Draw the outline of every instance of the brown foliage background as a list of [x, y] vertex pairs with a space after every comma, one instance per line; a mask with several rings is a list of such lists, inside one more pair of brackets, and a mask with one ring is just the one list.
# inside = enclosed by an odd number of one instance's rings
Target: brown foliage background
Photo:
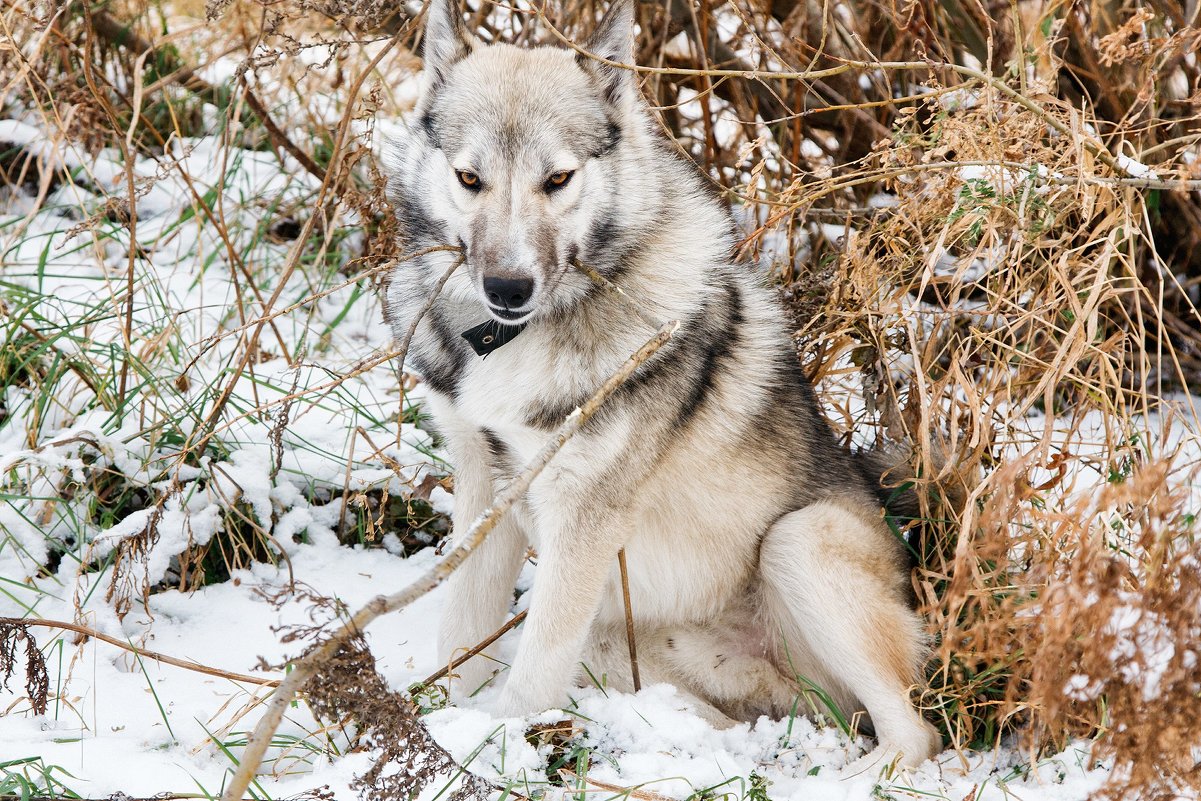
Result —
[[[740, 253], [766, 262], [795, 315], [799, 356], [825, 393], [836, 428], [880, 441], [911, 441], [926, 513], [913, 538], [918, 564], [913, 581], [939, 643], [924, 704], [956, 747], [986, 748], [1018, 729], [1033, 753], [1083, 735], [1118, 766], [1111, 791], [1162, 798], [1201, 791], [1195, 723], [1201, 716], [1197, 645], [1201, 636], [1201, 556], [1197, 545], [1198, 415], [1189, 391], [1201, 378], [1201, 38], [1197, 5], [1160, 0], [1030, 1], [987, 5], [977, 1], [670, 0], [638, 4], [643, 89], [673, 139], [735, 206], [748, 231]], [[135, 4], [67, 5], [4, 0], [1, 60], [6, 110], [38, 114], [62, 139], [160, 156], [175, 138], [218, 133], [232, 143], [287, 154], [326, 185], [321, 205], [280, 215], [316, 229], [350, 209], [369, 222], [356, 268], [381, 264], [395, 249], [369, 139], [372, 127], [411, 106], [421, 5], [356, 0]], [[582, 39], [603, 10], [603, 2], [572, 0], [551, 5], [472, 3], [470, 26], [484, 38], [530, 44]], [[66, 176], [20, 148], [6, 147], [0, 165], [3, 181], [42, 197]], [[199, 77], [217, 57], [237, 58], [239, 69], [220, 83]], [[245, 318], [262, 312], [248, 291]], [[137, 216], [127, 205], [106, 213]]]

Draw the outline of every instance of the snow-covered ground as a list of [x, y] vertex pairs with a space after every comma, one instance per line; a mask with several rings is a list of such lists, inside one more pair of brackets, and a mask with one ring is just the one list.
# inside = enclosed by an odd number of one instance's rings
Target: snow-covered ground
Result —
[[[129, 260], [129, 229], [101, 214], [107, 195], [122, 195], [125, 175], [114, 154], [45, 153], [78, 175], [38, 206], [23, 192], [0, 198], [1, 281], [10, 344], [33, 332], [54, 342], [39, 358], [71, 364], [109, 364], [109, 374], [82, 377], [77, 369], [53, 370], [54, 386], [16, 381], [8, 386], [0, 439], [0, 615], [78, 622], [136, 646], [230, 671], [278, 678], [279, 673], [256, 665], [284, 663], [298, 645], [280, 645], [276, 626], [309, 622], [306, 601], [271, 602], [295, 580], [352, 608], [410, 582], [437, 558], [430, 548], [405, 558], [393, 537], [378, 547], [340, 545], [336, 533], [347, 492], [401, 491], [444, 469], [401, 397], [399, 370], [387, 363], [287, 405], [278, 399], [328, 382], [390, 346], [377, 301], [366, 281], [346, 287], [272, 321], [249, 368], [232, 380], [243, 347], [237, 331], [260, 307], [245, 294], [249, 274], [264, 297], [281, 288], [277, 309], [338, 285], [359, 268], [342, 266], [354, 242], [354, 217], [331, 220], [323, 240], [332, 258], [303, 264], [280, 288], [280, 272], [296, 243], [272, 235], [274, 221], [306, 218], [317, 184], [294, 164], [280, 165], [272, 154], [223, 148], [214, 138], [177, 142], [160, 163], [138, 162], [147, 187], [137, 202], [140, 257]], [[1107, 776], [1082, 743], [1034, 766], [1016, 745], [985, 753], [947, 753], [918, 769], [886, 777], [841, 771], [868, 744], [802, 718], [715, 731], [691, 712], [671, 688], [653, 685], [632, 696], [581, 688], [571, 746], [591, 755], [587, 778], [605, 798], [636, 786], [636, 797], [718, 796], [817, 800], [886, 798], [1087, 799]], [[34, 715], [22, 693], [20, 670], [0, 697], [0, 771], [36, 777], [45, 770], [79, 795], [218, 794], [270, 690], [143, 659], [105, 643], [51, 629], [33, 628], [50, 670], [50, 701], [46, 714]], [[286, 557], [278, 567], [260, 563], [195, 592], [158, 591], [121, 620], [107, 594], [116, 542], [145, 529], [152, 512], [145, 505], [113, 521], [89, 510], [104, 503], [88, 489], [105, 469], [156, 493], [169, 486], [174, 456], [226, 388], [231, 398], [211, 449], [178, 472], [181, 486], [164, 509], [145, 567], [150, 586], [172, 578], [183, 549], [206, 542], [235, 508], [266, 527]], [[464, 765], [523, 794], [546, 792], [551, 747], [526, 741], [527, 721], [493, 718], [487, 691], [424, 716], [433, 735]], [[336, 799], [354, 797], [347, 785], [370, 764], [368, 753], [345, 753], [346, 732], [321, 727], [301, 704], [290, 711], [255, 792], [279, 799], [327, 786]], [[438, 592], [370, 627], [366, 637], [386, 679], [399, 691], [436, 670], [434, 644], [442, 594]], [[37, 150], [48, 134], [32, 120], [0, 122], [0, 139]], [[125, 341], [123, 287], [131, 262], [136, 275], [132, 341]], [[132, 407], [114, 412], [124, 360]], [[223, 196], [219, 226], [196, 201]], [[453, 498], [434, 486], [430, 502], [445, 513]], [[46, 571], [47, 557], [55, 546], [66, 553]], [[300, 358], [301, 368], [290, 368], [281, 351]], [[511, 654], [519, 629], [501, 642]]]
[[[716, 731], [690, 711], [671, 687], [658, 684], [633, 696], [582, 688], [577, 695], [581, 745], [593, 751], [588, 775], [598, 789], [632, 787], [677, 799], [703, 792], [744, 798], [755, 776], [765, 781], [771, 798], [816, 799], [927, 796], [958, 799], [977, 793], [976, 798], [1089, 799], [1106, 776], [1104, 769], [1092, 769], [1085, 744], [1044, 761], [1030, 774], [1026, 755], [1015, 749], [960, 756], [951, 751], [919, 769], [886, 779], [870, 775], [848, 776], [839, 769], [864, 751], [864, 741], [849, 742], [839, 731], [800, 718]], [[73, 774], [65, 783], [84, 796], [100, 797], [119, 791], [141, 796], [167, 791], [217, 793], [231, 760], [212, 740], [220, 740], [234, 751], [258, 716], [255, 704], [264, 690], [137, 658], [95, 640], [79, 646], [42, 635], [56, 696], [46, 716], [20, 715], [20, 704], [0, 720], [0, 754], [5, 759], [36, 756]], [[289, 571], [260, 565], [228, 582], [188, 594], [171, 591], [151, 596], [150, 611], [101, 628], [147, 648], [237, 672], [252, 672], [260, 657], [279, 663], [291, 653], [276, 643], [273, 626], [307, 622], [308, 606], [292, 602], [279, 609], [264, 597], [288, 587]], [[487, 711], [490, 694], [429, 714], [424, 719], [436, 738], [462, 763], [499, 782], [545, 788], [549, 748], [536, 749], [523, 736], [529, 723], [557, 721], [562, 715], [546, 714], [528, 721], [493, 718]], [[403, 586], [435, 559], [431, 549], [405, 560], [380, 549], [346, 548], [327, 538], [291, 549], [291, 572], [316, 591], [357, 607], [379, 592]], [[352, 798], [348, 783], [368, 766], [367, 754], [337, 755], [338, 734], [326, 741], [309, 715], [297, 708], [279, 731], [271, 776], [258, 782], [272, 798], [283, 798], [327, 784], [337, 798]], [[382, 673], [395, 688], [406, 687], [437, 669], [433, 646], [441, 596], [437, 592], [402, 613], [380, 620], [367, 636]], [[40, 610], [46, 617], [71, 619], [68, 600], [45, 604]]]
[[[1086, 745], [1079, 745], [1027, 772], [1027, 756], [1014, 748], [963, 757], [950, 752], [915, 771], [884, 779], [870, 775], [848, 776], [839, 769], [863, 751], [865, 741], [850, 742], [834, 728], [816, 726], [804, 717], [716, 731], [690, 711], [671, 687], [658, 684], [633, 696], [587, 688], [578, 691], [579, 744], [593, 751], [588, 776], [598, 787], [634, 787], [676, 799], [703, 792], [740, 798], [748, 793], [754, 775], [762, 778], [772, 799], [869, 799], [884, 791], [896, 797], [1005, 798], [1010, 791], [1024, 799], [1084, 799], [1092, 796], [1106, 772], [1091, 768]], [[99, 798], [119, 790], [136, 796], [168, 791], [217, 793], [232, 762], [212, 738], [228, 744], [234, 754], [259, 715], [255, 704], [265, 690], [137, 658], [103, 643], [55, 644], [56, 634], [42, 633], [56, 696], [45, 716], [23, 715], [20, 703], [0, 720], [0, 762], [34, 755], [73, 774], [65, 783], [82, 795]], [[186, 595], [172, 590], [152, 596], [149, 610], [101, 628], [150, 649], [236, 672], [253, 672], [260, 656], [277, 663], [294, 653], [276, 642], [273, 626], [307, 621], [308, 607], [294, 602], [278, 609], [264, 597], [288, 587], [289, 571], [259, 565], [230, 581]], [[489, 694], [431, 713], [423, 718], [438, 741], [471, 770], [503, 782], [545, 789], [549, 747], [535, 748], [523, 737], [529, 721], [493, 718], [488, 712]], [[347, 548], [323, 537], [313, 544], [295, 546], [290, 555], [293, 574], [316, 590], [356, 608], [378, 592], [401, 587], [435, 559], [431, 549], [405, 560], [380, 549]], [[366, 753], [336, 754], [346, 739], [333, 732], [327, 742], [303, 708], [293, 710], [278, 734], [271, 774], [258, 782], [275, 799], [328, 784], [338, 799], [355, 797], [348, 783], [369, 766]], [[381, 671], [394, 688], [403, 689], [437, 669], [433, 643], [442, 596], [437, 591], [400, 614], [384, 618], [370, 628], [368, 639]], [[38, 610], [47, 617], [71, 619], [70, 599], [46, 604]], [[547, 723], [563, 716], [551, 713], [532, 720]]]

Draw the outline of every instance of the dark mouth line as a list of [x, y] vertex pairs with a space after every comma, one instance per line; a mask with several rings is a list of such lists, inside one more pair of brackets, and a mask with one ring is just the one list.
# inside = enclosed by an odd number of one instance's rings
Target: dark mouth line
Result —
[[516, 313], [506, 309], [498, 309], [494, 307], [489, 307], [489, 311], [494, 315], [507, 320], [516, 320], [526, 316], [529, 312]]

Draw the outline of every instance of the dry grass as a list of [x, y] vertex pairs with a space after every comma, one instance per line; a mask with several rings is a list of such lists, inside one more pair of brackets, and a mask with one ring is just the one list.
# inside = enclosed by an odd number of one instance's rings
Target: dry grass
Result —
[[[926, 705], [954, 746], [989, 747], [1008, 731], [1021, 730], [1033, 754], [1083, 735], [1118, 766], [1110, 791], [1154, 798], [1201, 792], [1194, 723], [1201, 715], [1196, 645], [1201, 639], [1197, 481], [1198, 412], [1187, 392], [1201, 382], [1201, 66], [1196, 8], [1161, 0], [1068, 6], [1044, 0], [989, 7], [973, 3], [672, 2], [639, 6], [644, 90], [681, 146], [752, 224], [742, 252], [768, 260], [796, 317], [799, 356], [826, 394], [839, 430], [911, 442], [926, 514], [918, 531], [915, 585], [939, 643]], [[129, 324], [116, 350], [68, 349], [32, 314], [13, 315], [0, 384], [54, 389], [74, 380], [114, 414], [144, 414], [147, 432], [173, 432], [175, 460], [158, 465], [156, 498], [100, 462], [71, 493], [90, 493], [99, 520], [166, 503], [180, 469], [222, 452], [224, 435], [238, 415], [274, 420], [284, 403], [267, 400], [248, 411], [227, 406], [233, 382], [270, 359], [301, 360], [275, 325], [287, 302], [271, 290], [298, 274], [319, 294], [324, 265], [367, 286], [394, 252], [393, 230], [365, 132], [409, 106], [417, 5], [335, 2], [124, 4], [87, 13], [10, 0], [3, 5], [4, 114], [34, 117], [62, 143], [158, 156], [194, 135], [218, 133], [228, 145], [275, 151], [321, 181], [312, 202], [265, 210], [264, 234], [292, 243], [282, 266], [242, 258], [223, 198], [196, 191], [195, 214], [208, 216], [243, 279], [244, 293], [231, 313], [228, 369], [184, 426], [175, 400], [188, 369], [155, 379], [167, 341], [138, 341]], [[0, 148], [0, 174], [39, 205], [57, 186], [78, 184], [106, 200], [78, 228], [102, 250], [105, 224], [138, 225], [127, 198], [147, 192], [155, 180], [128, 171], [116, 187], [18, 148]], [[530, 43], [586, 33], [604, 3], [576, 0], [542, 10], [485, 3], [473, 9], [471, 25], [487, 38]], [[225, 565], [271, 556], [272, 521], [239, 512], [236, 497], [228, 505], [227, 538], [185, 557], [181, 586], [221, 547]], [[130, 251], [127, 274], [113, 275], [108, 303], [126, 314], [135, 294], [136, 254]], [[152, 523], [118, 552], [135, 563], [153, 538]], [[364, 519], [375, 527], [389, 503], [381, 496]], [[363, 234], [348, 247], [338, 237], [348, 220]], [[811, 71], [821, 77], [778, 79], [762, 73]], [[147, 590], [128, 572], [127, 602]], [[37, 422], [25, 421], [31, 448], [40, 444]], [[0, 293], [6, 312], [20, 303]]]

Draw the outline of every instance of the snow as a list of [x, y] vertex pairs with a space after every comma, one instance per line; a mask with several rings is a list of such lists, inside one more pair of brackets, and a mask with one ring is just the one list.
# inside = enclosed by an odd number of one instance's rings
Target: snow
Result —
[[1141, 686], [1144, 700], [1151, 701], [1159, 695], [1159, 685], [1176, 652], [1176, 646], [1166, 631], [1166, 624], [1155, 612], [1127, 606], [1117, 608], [1106, 626], [1104, 633], [1116, 635], [1116, 642], [1109, 658], [1119, 666], [1120, 675], [1126, 683]]
[[[0, 754], [9, 757], [36, 755], [73, 773], [72, 789], [94, 798], [117, 792], [148, 796], [158, 792], [217, 791], [231, 763], [207, 738], [237, 739], [253, 725], [264, 690], [145, 660], [99, 642], [48, 648], [51, 673], [62, 677], [64, 699], [42, 716], [10, 714], [0, 719]], [[768, 780], [772, 798], [871, 798], [874, 788], [907, 788], [959, 799], [979, 785], [982, 799], [1005, 798], [1003, 776], [1026, 759], [1016, 748], [989, 755], [970, 755], [966, 772], [954, 753], [888, 780], [872, 775], [849, 776], [840, 770], [870, 744], [861, 739], [850, 744], [840, 732], [802, 717], [715, 730], [694, 714], [671, 686], [657, 684], [632, 695], [582, 688], [577, 697], [581, 744], [593, 750], [589, 780], [625, 787], [635, 786], [680, 799], [708, 787], [737, 792], [753, 773]], [[261, 564], [235, 574], [233, 580], [188, 594], [171, 591], [152, 595], [148, 614], [132, 614], [121, 624], [101, 610], [84, 618], [89, 624], [142, 647], [232, 671], [272, 676], [255, 668], [260, 656], [269, 662], [283, 662], [295, 649], [278, 644], [275, 627], [308, 623], [310, 609], [294, 600], [277, 609], [266, 598], [288, 587], [288, 570]], [[496, 718], [487, 711], [495, 691], [429, 714], [424, 719], [434, 736], [456, 758], [487, 778], [545, 783], [547, 747], [535, 748], [524, 737], [529, 722], [549, 723], [563, 716], [550, 711], [527, 721]], [[292, 572], [313, 590], [356, 608], [378, 593], [404, 586], [437, 558], [430, 549], [404, 560], [381, 550], [351, 549], [328, 540], [296, 547], [290, 555]], [[442, 596], [439, 590], [398, 615], [382, 618], [366, 634], [383, 675], [394, 688], [404, 688], [438, 668], [433, 646]], [[331, 758], [285, 747], [273, 754], [272, 775], [258, 782], [276, 798], [328, 783], [337, 798], [352, 798], [348, 783], [367, 766], [362, 754]], [[1089, 769], [1083, 744], [1043, 763], [1032, 777], [1020, 780], [1024, 799], [1088, 798], [1106, 776], [1104, 769]], [[289, 712], [279, 736], [305, 737], [317, 728], [302, 706]], [[48, 618], [71, 618], [70, 599], [44, 605], [39, 611]], [[512, 654], [516, 637], [507, 636], [503, 655]], [[47, 644], [56, 636], [43, 632], [38, 639]]]
[[1115, 156], [1118, 165], [1127, 175], [1133, 178], [1143, 178], [1151, 180], [1157, 180], [1158, 176], [1152, 168], [1128, 156], [1119, 153]]
[[[284, 395], [328, 382], [389, 345], [377, 302], [369, 291], [349, 306], [349, 287], [275, 323], [287, 350], [309, 354], [297, 368], [270, 352], [232, 386], [233, 421], [219, 430], [222, 448], [177, 472], [182, 489], [164, 505], [145, 566], [149, 583], [162, 582], [185, 547], [209, 541], [231, 509], [243, 505], [259, 523], [274, 520], [273, 539], [284, 555], [279, 566], [257, 563], [196, 592], [159, 591], [122, 620], [104, 594], [113, 569], [99, 566], [121, 539], [145, 529], [153, 511], [138, 508], [103, 528], [76, 518], [61, 488], [99, 468], [113, 469], [131, 484], [162, 490], [174, 444], [158, 439], [153, 423], [167, 423], [220, 387], [237, 354], [237, 265], [228, 257], [231, 247], [252, 270], [286, 261], [291, 244], [266, 241], [256, 227], [266, 208], [306, 208], [317, 186], [312, 178], [265, 153], [225, 149], [216, 139], [178, 140], [160, 162], [140, 161], [135, 171], [148, 180], [137, 196], [139, 243], [151, 259], [137, 262], [136, 347], [163, 381], [147, 390], [140, 413], [123, 421], [94, 404], [82, 383], [68, 372], [57, 387], [56, 404], [37, 410], [37, 389], [10, 385], [5, 401], [11, 419], [0, 427], [0, 474], [11, 499], [0, 507], [0, 614], [78, 622], [140, 647], [230, 671], [272, 678], [299, 646], [280, 644], [278, 627], [309, 624], [313, 610], [291, 593], [293, 580], [352, 609], [411, 582], [438, 558], [430, 548], [405, 558], [395, 535], [384, 536], [381, 549], [341, 545], [334, 532], [344, 508], [327, 491], [382, 489], [394, 493], [440, 470], [430, 435], [402, 419], [397, 372], [388, 364], [348, 380], [333, 394], [293, 406], [278, 456], [270, 439]], [[599, 788], [636, 787], [675, 799], [702, 792], [743, 795], [760, 779], [773, 799], [863, 799], [886, 797], [1085, 799], [1093, 796], [1109, 771], [1091, 763], [1085, 743], [1033, 765], [1014, 743], [984, 754], [945, 753], [925, 766], [891, 776], [849, 775], [843, 769], [870, 745], [806, 717], [715, 730], [696, 715], [673, 688], [658, 684], [632, 696], [588, 687], [575, 694], [575, 743], [593, 754], [587, 778]], [[69, 787], [83, 795], [219, 792], [233, 764], [216, 739], [237, 753], [260, 713], [266, 689], [143, 659], [105, 643], [39, 627], [33, 630], [50, 667], [52, 697], [46, 714], [34, 715], [15, 680], [0, 696], [0, 762], [32, 756], [70, 772]], [[128, 262], [129, 230], [101, 221], [96, 233], [70, 231], [103, 206], [103, 195], [124, 193], [124, 168], [111, 152], [92, 158], [68, 148], [43, 155], [82, 170], [81, 185], [63, 185], [40, 211], [16, 194], [0, 205], [0, 223], [31, 216], [23, 240], [5, 243], [4, 280], [35, 297], [42, 326], [71, 326], [123, 279]], [[524, 736], [529, 724], [560, 719], [553, 711], [526, 721], [493, 717], [494, 688], [424, 716], [430, 731], [458, 760], [499, 783], [526, 783], [553, 798], [546, 784], [550, 745], [534, 746]], [[347, 733], [322, 727], [301, 704], [289, 710], [258, 784], [276, 799], [327, 785], [337, 799], [354, 797], [348, 784], [368, 767], [370, 754], [345, 752]], [[401, 691], [438, 668], [434, 647], [443, 595], [440, 590], [371, 626], [365, 636], [389, 685]], [[83, 358], [122, 340], [120, 316], [109, 315], [90, 324], [89, 336], [68, 346]], [[220, 186], [226, 192], [229, 243], [192, 206], [192, 196]], [[0, 120], [0, 139], [36, 146], [50, 138], [31, 121]], [[346, 278], [296, 274], [280, 296], [288, 303]], [[43, 572], [51, 536], [71, 545], [50, 576]], [[454, 498], [435, 486], [430, 502], [448, 513]], [[340, 318], [326, 345], [309, 335]], [[512, 656], [519, 630], [501, 639], [501, 656]], [[193, 435], [198, 421], [182, 414], [178, 436]], [[182, 350], [179, 361], [168, 360], [156, 336]], [[1088, 694], [1091, 681], [1081, 676], [1064, 691]], [[219, 60], [205, 73], [214, 81], [229, 72]], [[1145, 639], [1142, 622], [1114, 621]], [[828, 224], [821, 231], [835, 241], [848, 231]], [[244, 414], [273, 401], [268, 414]], [[279, 348], [265, 330], [264, 348]], [[1143, 685], [1154, 692], [1153, 669]]]
[[1074, 674], [1066, 684], [1063, 691], [1065, 696], [1077, 701], [1092, 701], [1098, 697], [1102, 689], [1101, 682], [1082, 674]]
[[[48, 651], [51, 668], [64, 678], [64, 700], [39, 717], [10, 714], [0, 720], [0, 754], [13, 757], [37, 753], [49, 764], [58, 764], [79, 778], [72, 786], [84, 795], [101, 796], [118, 791], [147, 796], [169, 789], [179, 792], [195, 791], [197, 785], [216, 792], [230, 763], [208, 741], [208, 732], [221, 736], [250, 729], [255, 719], [255, 688], [134, 657], [109, 645], [93, 642]], [[257, 564], [253, 570], [237, 572], [233, 580], [188, 594], [172, 591], [152, 595], [148, 614], [132, 614], [121, 624], [103, 609], [90, 607], [83, 620], [89, 625], [145, 648], [237, 672], [275, 676], [255, 668], [260, 656], [271, 662], [283, 662], [292, 650], [279, 644], [272, 627], [309, 623], [309, 611], [303, 603], [291, 602], [277, 610], [264, 596], [288, 588], [288, 570]], [[330, 595], [356, 608], [377, 593], [407, 584], [435, 558], [430, 550], [404, 561], [381, 551], [346, 548], [328, 540], [319, 545], [298, 547], [290, 556], [293, 573], [317, 592]], [[367, 635], [383, 672], [401, 688], [434, 670], [433, 635], [439, 600], [431, 597], [415, 604], [403, 618], [385, 618]], [[316, 727], [302, 707], [289, 716], [280, 734], [302, 736]], [[307, 771], [304, 752], [280, 755], [274, 768], [289, 774]], [[72, 619], [70, 600], [42, 605], [38, 612], [49, 619]], [[165, 715], [158, 710], [156, 698], [165, 706]]]

